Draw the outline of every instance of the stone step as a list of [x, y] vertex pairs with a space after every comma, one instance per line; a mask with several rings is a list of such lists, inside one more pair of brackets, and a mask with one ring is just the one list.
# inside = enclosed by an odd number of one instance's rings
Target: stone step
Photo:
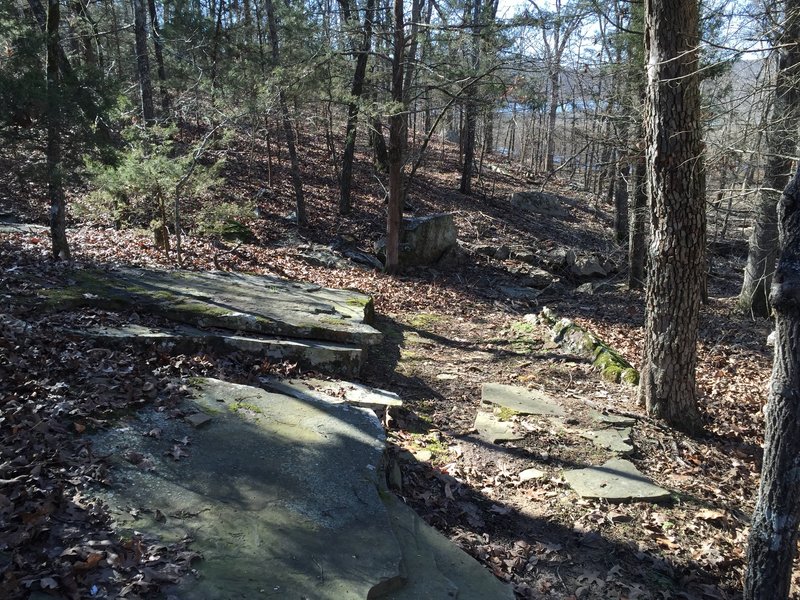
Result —
[[358, 377], [363, 361], [363, 350], [357, 346], [324, 341], [293, 339], [285, 339], [255, 335], [239, 335], [221, 330], [203, 330], [189, 326], [178, 326], [166, 328], [156, 328], [133, 324], [127, 324], [117, 327], [106, 327], [102, 326], [70, 331], [102, 343], [115, 346], [119, 344], [147, 345], [154, 344], [165, 346], [176, 353], [193, 353], [205, 348], [221, 353], [238, 351], [276, 361], [296, 362], [303, 370], [314, 370], [341, 377]]
[[77, 271], [69, 285], [64, 288], [48, 289], [44, 293], [53, 308], [69, 308], [88, 305], [147, 312], [201, 328], [220, 328], [242, 333], [337, 342], [365, 347], [380, 342], [381, 333], [369, 325], [374, 316], [372, 298], [358, 292], [325, 288], [275, 277], [226, 272], [161, 271], [146, 269], [120, 268], [109, 272], [90, 270]]

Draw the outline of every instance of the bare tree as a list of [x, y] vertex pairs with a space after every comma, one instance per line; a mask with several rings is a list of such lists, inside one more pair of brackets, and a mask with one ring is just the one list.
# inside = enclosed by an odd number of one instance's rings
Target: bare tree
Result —
[[777, 205], [781, 192], [789, 180], [793, 159], [797, 146], [796, 138], [800, 115], [797, 80], [800, 63], [800, 3], [790, 0], [786, 0], [784, 7], [783, 23], [778, 26], [781, 33], [778, 43], [778, 66], [771, 115], [766, 133], [767, 156], [763, 181], [755, 210], [755, 219], [749, 243], [749, 250], [739, 302], [740, 306], [758, 316], [767, 317], [770, 312], [768, 296], [777, 253]]
[[142, 114], [145, 124], [153, 122], [155, 116], [154, 109], [147, 42], [146, 13], [145, 0], [133, 0], [134, 20], [135, 48]]
[[[744, 589], [744, 600], [784, 600], [789, 597], [793, 560], [795, 555], [800, 517], [800, 478], [797, 473], [800, 454], [800, 358], [797, 346], [800, 335], [800, 304], [797, 299], [800, 288], [800, 169], [783, 193], [778, 209], [781, 252], [771, 289], [770, 302], [776, 315], [775, 355], [765, 415], [766, 425], [764, 455], [759, 495], [754, 513], [747, 555], [747, 570]], [[795, 0], [786, 3], [797, 10], [798, 4]]]
[[62, 178], [61, 149], [61, 110], [61, 78], [59, 66], [59, 45], [60, 7], [59, 0], [49, 0], [46, 24], [46, 36], [47, 58], [46, 70], [47, 90], [47, 146], [46, 153], [48, 180], [48, 193], [50, 204], [50, 225], [52, 241], [52, 252], [55, 259], [70, 260], [70, 253], [65, 228], [65, 201]]
[[407, 121], [403, 102], [404, 64], [405, 37], [404, 32], [404, 13], [403, 0], [394, 0], [393, 52], [392, 59], [392, 81], [391, 92], [393, 103], [393, 111], [389, 118], [390, 138], [388, 153], [389, 167], [389, 191], [386, 248], [386, 261], [385, 268], [387, 273], [395, 273], [399, 267], [399, 242], [402, 223], [402, 209], [404, 197], [403, 165], [407, 139]]
[[[307, 225], [307, 218], [299, 162], [296, 150], [294, 131], [291, 121], [287, 99], [282, 86], [279, 91], [279, 102], [282, 125], [290, 159], [291, 176], [295, 195], [296, 215], [296, 221], [299, 227]], [[274, 3], [272, 0], [265, 0], [265, 9], [267, 14], [268, 32], [271, 48], [271, 55], [274, 66], [278, 66], [280, 62], [279, 42]]]
[[701, 424], [697, 403], [695, 377], [698, 316], [705, 278], [705, 227], [704, 177], [701, 159], [702, 147], [700, 117], [698, 65], [698, 0], [665, 0], [646, 3], [645, 26], [645, 52], [648, 71], [646, 121], [647, 159], [651, 213], [651, 242], [649, 248], [649, 273], [646, 288], [645, 346], [641, 373], [640, 398], [651, 415], [665, 420], [673, 426], [692, 432], [699, 431]]

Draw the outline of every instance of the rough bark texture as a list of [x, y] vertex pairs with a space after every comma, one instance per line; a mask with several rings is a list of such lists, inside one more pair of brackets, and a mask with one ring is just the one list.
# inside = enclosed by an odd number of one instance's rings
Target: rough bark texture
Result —
[[46, 24], [47, 46], [47, 63], [46, 67], [47, 87], [47, 146], [46, 153], [48, 180], [48, 193], [50, 205], [50, 223], [53, 255], [56, 259], [69, 260], [70, 254], [65, 229], [65, 202], [61, 172], [61, 93], [59, 63], [59, 34], [60, 12], [59, 0], [49, 0]]
[[800, 19], [797, 15], [800, 5], [797, 0], [788, 0], [785, 4], [785, 22], [779, 42], [778, 65], [772, 112], [766, 133], [767, 157], [763, 181], [755, 210], [755, 220], [749, 243], [749, 249], [743, 284], [739, 299], [740, 306], [758, 316], [767, 317], [770, 313], [768, 297], [777, 254], [777, 243], [778, 239], [776, 207], [781, 193], [788, 183], [797, 146], [796, 138], [799, 119], [798, 102], [800, 98], [797, 88], [798, 67], [800, 63], [800, 49], [797, 44], [800, 34]]
[[142, 113], [142, 117], [145, 123], [151, 123], [154, 119], [154, 109], [150, 71], [149, 58], [147, 48], [146, 13], [145, 0], [133, 0], [134, 20], [135, 47]]
[[[475, 158], [475, 145], [477, 125], [477, 86], [473, 84], [466, 93], [465, 110], [465, 123], [462, 142], [464, 156], [460, 184], [460, 192], [467, 195], [471, 193], [471, 184]], [[472, 21], [473, 35], [471, 53], [472, 66], [476, 76], [480, 66], [480, 26], [481, 0], [474, 0]]]
[[[101, 137], [107, 141], [112, 139], [112, 134], [103, 120], [100, 111], [93, 101], [90, 95], [86, 94], [76, 94], [76, 102], [87, 119], [94, 122]], [[61, 78], [70, 81], [74, 81], [75, 77], [74, 72], [66, 54], [57, 39], [57, 46], [55, 49], [58, 59], [58, 68], [60, 72]], [[42, 32], [46, 35], [47, 29], [47, 14], [40, 0], [28, 0], [29, 6]]]
[[352, 174], [357, 132], [357, 125], [359, 110], [358, 102], [363, 92], [367, 63], [371, 46], [374, 9], [376, 0], [367, 0], [363, 31], [363, 36], [356, 62], [351, 90], [351, 100], [348, 105], [348, 116], [345, 135], [345, 145], [342, 160], [342, 168], [340, 174], [340, 189], [339, 210], [340, 214], [348, 214], [351, 209], [351, 196]]
[[403, 187], [403, 156], [407, 139], [407, 132], [405, 111], [400, 110], [403, 105], [403, 86], [404, 48], [405, 42], [403, 12], [403, 0], [394, 0], [394, 19], [392, 73], [392, 98], [395, 112], [390, 116], [390, 140], [388, 152], [389, 168], [389, 191], [386, 251], [386, 273], [395, 273], [399, 265], [399, 242], [404, 191]]
[[156, 8], [155, 0], [148, 0], [151, 29], [157, 66], [157, 72], [160, 86], [161, 104], [162, 111], [166, 114], [169, 108], [170, 100], [166, 85], [166, 74], [163, 56], [163, 40], [158, 21], [158, 14]]
[[618, 243], [624, 244], [628, 239], [628, 226], [629, 222], [628, 207], [629, 198], [628, 193], [628, 180], [630, 173], [630, 163], [628, 157], [624, 156], [620, 151], [616, 161], [616, 172], [614, 180], [613, 189], [614, 205], [615, 209], [614, 216], [614, 225], [615, 237]]
[[698, 59], [698, 0], [647, 0], [645, 47], [647, 59], [647, 80], [646, 131], [651, 223], [651, 240], [649, 246], [649, 273], [646, 289], [645, 345], [641, 373], [640, 397], [650, 415], [663, 419], [675, 427], [692, 432], [699, 431], [701, 424], [697, 405], [695, 376], [698, 317], [705, 271], [705, 239], [704, 180], [700, 158], [702, 149], [699, 102]]
[[[284, 91], [281, 87], [279, 94], [279, 103], [281, 114], [282, 126], [290, 159], [291, 175], [295, 196], [297, 226], [303, 226], [307, 225], [307, 219], [302, 181], [295, 143], [294, 130], [292, 126], [288, 105]], [[272, 0], [266, 0], [265, 5], [268, 23], [268, 31], [271, 47], [271, 55], [274, 66], [280, 65], [280, 56], [276, 17]]]
[[793, 559], [795, 554], [800, 514], [800, 170], [784, 192], [778, 208], [781, 251], [771, 288], [770, 301], [776, 316], [775, 355], [765, 415], [766, 426], [764, 455], [759, 496], [754, 513], [747, 556], [747, 570], [744, 593], [745, 600], [782, 600], [789, 597]]

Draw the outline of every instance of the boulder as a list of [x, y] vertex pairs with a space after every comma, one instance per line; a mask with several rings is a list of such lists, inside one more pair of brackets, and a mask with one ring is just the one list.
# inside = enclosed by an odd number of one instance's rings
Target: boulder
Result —
[[[422, 266], [435, 265], [457, 245], [457, 230], [452, 213], [442, 213], [423, 217], [403, 218], [403, 228], [401, 232], [399, 261], [402, 266]], [[376, 243], [376, 251], [381, 258], [385, 258], [385, 237]]]
[[545, 253], [542, 257], [542, 263], [544, 267], [553, 270], [561, 270], [574, 263], [576, 259], [576, 256], [573, 250], [565, 247], [559, 247]]
[[608, 274], [601, 264], [598, 258], [594, 255], [584, 256], [576, 256], [573, 254], [573, 260], [569, 266], [570, 272], [573, 276], [581, 278], [596, 277], [604, 277]]
[[513, 249], [511, 255], [513, 259], [530, 264], [538, 264], [540, 260], [538, 254], [533, 250], [528, 248], [522, 247], [518, 247]]
[[509, 201], [512, 207], [531, 212], [557, 218], [564, 218], [569, 216], [569, 211], [565, 208], [561, 199], [556, 195], [543, 192], [531, 191], [526, 192], [516, 192], [510, 196]]

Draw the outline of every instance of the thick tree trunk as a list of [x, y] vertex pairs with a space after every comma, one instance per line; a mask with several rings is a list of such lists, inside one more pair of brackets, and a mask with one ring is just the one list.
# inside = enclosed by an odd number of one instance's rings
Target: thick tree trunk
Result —
[[800, 252], [800, 170], [783, 193], [778, 209], [781, 251], [771, 288], [770, 301], [776, 316], [775, 355], [765, 415], [766, 426], [764, 454], [759, 495], [754, 513], [747, 555], [747, 570], [744, 589], [744, 600], [784, 600], [789, 597], [793, 559], [795, 555], [800, 515], [800, 385]]
[[348, 214], [352, 208], [351, 199], [352, 173], [357, 133], [357, 125], [359, 109], [358, 102], [363, 92], [367, 63], [371, 46], [373, 19], [375, 0], [367, 0], [363, 31], [363, 37], [356, 63], [351, 90], [351, 100], [348, 106], [348, 117], [345, 136], [345, 145], [342, 160], [342, 168], [340, 174], [340, 189], [339, 210], [340, 214]]
[[640, 397], [649, 414], [683, 430], [696, 433], [701, 427], [695, 380], [697, 329], [705, 270], [705, 212], [699, 96], [698, 59], [698, 0], [667, 0], [646, 2], [646, 24], [645, 47], [648, 74], [646, 130], [651, 222], [651, 241], [649, 247], [649, 274], [646, 287], [645, 347], [641, 372]]
[[772, 112], [766, 135], [767, 155], [764, 178], [755, 210], [755, 219], [749, 243], [749, 249], [743, 284], [739, 298], [740, 307], [758, 316], [768, 317], [770, 313], [768, 298], [777, 252], [777, 241], [778, 237], [776, 208], [781, 192], [786, 186], [790, 176], [793, 159], [797, 146], [796, 138], [799, 120], [798, 103], [800, 96], [796, 79], [800, 62], [800, 19], [797, 14], [800, 9], [800, 0], [787, 0], [785, 7], [785, 26], [783, 31]]
[[52, 253], [55, 259], [70, 260], [70, 253], [65, 228], [65, 202], [61, 171], [61, 92], [59, 62], [59, 37], [60, 9], [59, 0], [49, 0], [46, 22], [47, 54], [46, 76], [47, 88], [47, 143], [46, 154], [48, 181], [48, 194], [50, 205], [50, 213], [49, 217], [52, 241]]
[[146, 13], [145, 0], [133, 0], [134, 20], [135, 47], [142, 113], [145, 124], [151, 123], [154, 119], [154, 109], [150, 71], [149, 58], [147, 48]]
[[395, 112], [390, 116], [390, 140], [388, 153], [389, 165], [389, 196], [388, 207], [385, 269], [387, 273], [396, 273], [399, 267], [399, 241], [402, 222], [402, 209], [404, 197], [403, 172], [403, 157], [407, 139], [406, 113], [402, 109], [404, 96], [403, 92], [404, 46], [405, 42], [404, 27], [403, 0], [394, 0], [394, 17], [392, 75], [392, 98]]
[[[307, 217], [299, 163], [296, 150], [294, 132], [285, 93], [281, 87], [279, 94], [279, 105], [281, 113], [282, 126], [290, 159], [291, 175], [295, 196], [297, 226], [307, 226]], [[273, 66], [280, 65], [279, 43], [277, 29], [277, 23], [272, 0], [265, 0], [265, 6], [268, 24], [268, 33], [270, 41]]]

